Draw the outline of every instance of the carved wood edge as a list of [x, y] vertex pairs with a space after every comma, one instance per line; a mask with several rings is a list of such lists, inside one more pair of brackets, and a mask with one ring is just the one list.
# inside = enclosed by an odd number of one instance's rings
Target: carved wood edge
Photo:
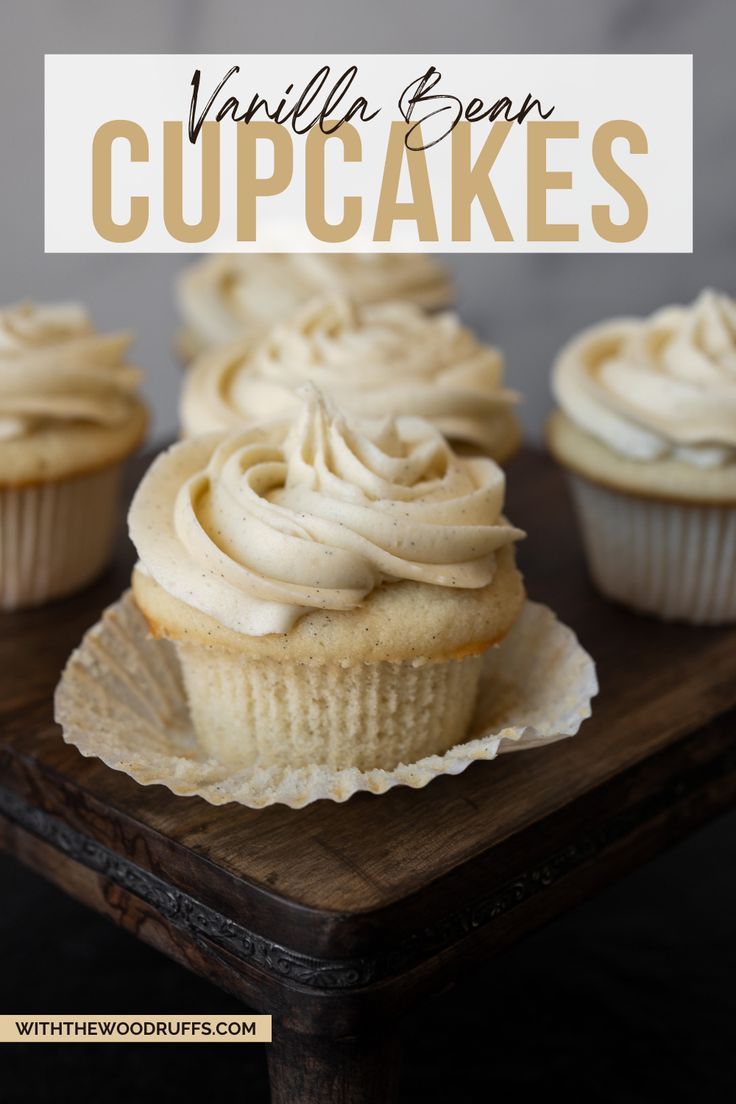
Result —
[[[171, 885], [8, 790], [0, 786], [0, 813], [72, 860], [87, 867], [143, 901], [200, 947], [214, 943], [244, 961], [283, 981], [322, 991], [356, 990], [395, 977], [512, 911], [588, 862], [625, 837], [707, 785], [715, 775], [723, 778], [736, 771], [736, 741], [719, 754], [677, 773], [640, 802], [579, 833], [576, 838], [504, 884], [399, 941], [394, 948], [347, 960], [313, 957], [262, 936]], [[719, 719], [718, 724], [730, 718], [736, 730], [736, 711]]]

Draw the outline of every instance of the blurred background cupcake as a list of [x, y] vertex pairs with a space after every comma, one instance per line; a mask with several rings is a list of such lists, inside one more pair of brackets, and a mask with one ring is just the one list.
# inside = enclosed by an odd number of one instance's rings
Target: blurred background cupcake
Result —
[[553, 390], [560, 409], [552, 415], [547, 432], [551, 451], [568, 471], [593, 578], [604, 594], [635, 608], [664, 618], [714, 624], [736, 620], [736, 303], [725, 296], [705, 290], [692, 305], [666, 307], [647, 319], [624, 318], [602, 323], [585, 331], [562, 350], [553, 369]]
[[133, 579], [134, 596], [154, 635], [173, 640], [181, 662], [193, 723], [202, 744], [214, 758], [237, 765], [390, 768], [446, 751], [464, 738], [474, 709], [485, 650], [505, 637], [524, 605], [524, 587], [514, 562], [513, 543], [523, 535], [502, 517], [505, 482], [501, 469], [488, 458], [457, 456], [431, 422], [411, 416], [368, 423], [342, 414], [308, 385], [293, 418], [226, 435], [213, 434], [181, 441], [155, 461], [136, 492], [129, 515], [130, 533], [141, 560]]
[[485, 454], [500, 462], [509, 459], [519, 446], [520, 430], [514, 411], [518, 396], [503, 385], [504, 365], [499, 351], [480, 343], [452, 312], [428, 315], [412, 304], [397, 301], [365, 305], [337, 294], [313, 300], [258, 342], [239, 340], [198, 358], [184, 381], [181, 404], [182, 431], [186, 435], [231, 430], [259, 421], [292, 415], [298, 405], [296, 389], [311, 380], [345, 411], [372, 418], [406, 414], [427, 417], [460, 450]]
[[435, 259], [423, 254], [283, 254], [234, 254], [209, 256], [185, 268], [179, 275], [176, 286], [176, 297], [183, 323], [177, 338], [177, 351], [185, 363], [206, 349], [240, 338], [258, 336], [316, 295], [335, 292], [347, 294], [360, 304], [396, 299], [413, 303], [425, 310], [433, 310], [448, 306], [454, 301], [454, 290], [448, 273]]
[[136, 392], [141, 373], [124, 360], [131, 338], [125, 334], [97, 334], [84, 308], [73, 304], [38, 306], [28, 303], [0, 310], [0, 607], [6, 609], [35, 605], [71, 592], [91, 581], [106, 565], [118, 522], [118, 496], [123, 460], [136, 449], [146, 431], [147, 411]]

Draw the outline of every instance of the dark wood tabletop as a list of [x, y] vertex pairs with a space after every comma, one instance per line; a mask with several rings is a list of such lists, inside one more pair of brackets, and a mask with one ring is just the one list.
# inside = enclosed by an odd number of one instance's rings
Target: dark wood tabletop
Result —
[[731, 804], [736, 793], [736, 629], [696, 629], [637, 616], [598, 597], [588, 580], [576, 529], [561, 475], [544, 455], [528, 449], [509, 468], [508, 515], [530, 534], [518, 551], [530, 596], [553, 607], [597, 660], [601, 689], [591, 718], [574, 739], [472, 766], [460, 776], [439, 778], [421, 791], [397, 788], [380, 797], [360, 793], [342, 805], [322, 801], [297, 811], [278, 806], [256, 811], [233, 805], [213, 807], [198, 798], [177, 798], [161, 786], [145, 787], [64, 745], [52, 715], [52, 694], [65, 660], [86, 630], [127, 585], [134, 553], [122, 534], [114, 568], [83, 594], [42, 609], [0, 616], [0, 846], [75, 896], [258, 1010], [274, 1013], [274, 1042], [269, 1052], [275, 1100], [384, 1101], [392, 1075], [390, 1022], [426, 992], [441, 988], [478, 961], [489, 957]]

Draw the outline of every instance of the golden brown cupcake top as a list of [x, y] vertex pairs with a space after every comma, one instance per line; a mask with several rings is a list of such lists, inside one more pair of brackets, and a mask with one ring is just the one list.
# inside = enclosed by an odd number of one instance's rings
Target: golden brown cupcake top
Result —
[[7, 484], [62, 477], [110, 462], [131, 449], [145, 430], [146, 412], [136, 392], [142, 373], [126, 361], [126, 354], [132, 338], [126, 334], [101, 334], [95, 330], [84, 308], [75, 304], [37, 305], [26, 303], [0, 310], [0, 482]]
[[553, 388], [560, 407], [575, 424], [624, 459], [642, 462], [673, 460], [705, 470], [736, 462], [736, 302], [707, 289], [689, 306], [670, 306], [645, 319], [628, 318], [611, 320], [586, 330], [562, 350], [553, 369]]
[[255, 636], [285, 632], [309, 610], [353, 611], [381, 583], [405, 580], [451, 589], [481, 589], [492, 581], [496, 567], [496, 552], [524, 535], [501, 516], [505, 486], [503, 472], [489, 459], [457, 456], [437, 429], [424, 419], [412, 417], [367, 421], [343, 415], [308, 385], [296, 418], [228, 435], [210, 435], [178, 443], [154, 463], [136, 493], [129, 516], [130, 531], [143, 567], [165, 591], [233, 630]]
[[349, 295], [361, 304], [396, 299], [413, 303], [428, 311], [448, 306], [454, 297], [449, 276], [434, 259], [422, 254], [282, 254], [234, 254], [208, 257], [184, 269], [177, 284], [177, 299], [186, 329], [184, 351], [188, 357], [209, 347], [266, 331], [316, 295], [338, 293]]
[[309, 380], [334, 399], [341, 409], [369, 418], [407, 414], [426, 417], [450, 439], [502, 460], [519, 433], [513, 409], [518, 396], [503, 385], [503, 359], [497, 350], [480, 342], [452, 313], [428, 315], [412, 304], [396, 301], [361, 306], [345, 296], [334, 295], [314, 299], [258, 342], [243, 340], [205, 354], [192, 368], [183, 387], [181, 418], [185, 434], [231, 430], [258, 421], [292, 414], [298, 405], [295, 390]]

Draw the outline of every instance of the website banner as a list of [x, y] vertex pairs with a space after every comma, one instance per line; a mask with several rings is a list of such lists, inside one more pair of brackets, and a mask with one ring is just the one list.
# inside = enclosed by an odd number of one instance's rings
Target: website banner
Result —
[[139, 1043], [143, 1042], [164, 1043], [242, 1043], [247, 1042], [270, 1043], [272, 1038], [272, 1017], [268, 1015], [173, 1015], [169, 1014], [147, 1015], [121, 1014], [86, 1015], [82, 1014], [20, 1015], [0, 1014], [0, 1043]]
[[523, 252], [692, 252], [692, 55], [168, 55], [47, 55], [45, 89], [45, 247], [47, 252]]

